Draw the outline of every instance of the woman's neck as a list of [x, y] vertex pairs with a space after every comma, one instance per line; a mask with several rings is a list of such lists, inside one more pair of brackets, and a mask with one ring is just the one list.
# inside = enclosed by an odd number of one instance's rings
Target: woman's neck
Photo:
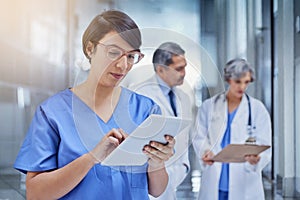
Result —
[[237, 97], [234, 95], [229, 91], [228, 91], [226, 95], [227, 101], [229, 102], [236, 103], [240, 103], [242, 99], [241, 97]]
[[88, 81], [72, 89], [73, 92], [88, 106], [106, 123], [111, 117], [118, 103], [120, 97], [121, 91], [121, 87], [109, 87], [99, 86], [99, 84], [96, 88], [94, 85], [89, 85]]
[[229, 113], [230, 113], [236, 109], [239, 105], [241, 101], [242, 98], [239, 98], [233, 95], [232, 93], [228, 92], [226, 96], [228, 104], [228, 109]]
[[115, 97], [118, 97], [121, 91], [121, 87], [107, 87], [99, 85], [94, 84], [88, 81], [85, 82], [73, 88], [72, 91], [78, 96], [85, 102], [89, 105], [91, 106], [95, 106], [103, 103], [108, 101], [112, 102], [114, 98], [115, 99], [119, 99]]

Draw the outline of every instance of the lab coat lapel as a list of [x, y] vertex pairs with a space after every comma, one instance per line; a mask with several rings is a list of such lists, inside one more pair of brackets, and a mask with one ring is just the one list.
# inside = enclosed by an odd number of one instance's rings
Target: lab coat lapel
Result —
[[212, 144], [210, 145], [214, 146], [214, 150], [217, 152], [221, 150], [221, 148], [220, 144], [224, 135], [226, 129], [227, 121], [227, 112], [228, 108], [227, 105], [227, 101], [225, 97], [225, 92], [224, 94], [220, 94], [220, 96], [215, 99], [214, 107], [213, 112], [211, 118], [212, 121], [211, 126], [209, 129], [210, 140]]
[[249, 112], [248, 107], [248, 103], [246, 95], [244, 94], [241, 101], [235, 116], [232, 122], [231, 126], [232, 132], [236, 132], [240, 134], [232, 134], [231, 137], [231, 142], [234, 143], [244, 143], [247, 137], [247, 127]]
[[[159, 94], [156, 98], [158, 99], [153, 99], [154, 101], [160, 105], [165, 105], [163, 106], [161, 106], [162, 112], [162, 113], [166, 115], [172, 116], [174, 115], [169, 101], [163, 93], [155, 76], [151, 77], [151, 82], [155, 83], [154, 87], [153, 85], [153, 91], [151, 92], [158, 92]], [[177, 107], [178, 98], [177, 100], [178, 96], [176, 92], [175, 94], [176, 98], [176, 105]], [[166, 104], [168, 106], [165, 106]]]

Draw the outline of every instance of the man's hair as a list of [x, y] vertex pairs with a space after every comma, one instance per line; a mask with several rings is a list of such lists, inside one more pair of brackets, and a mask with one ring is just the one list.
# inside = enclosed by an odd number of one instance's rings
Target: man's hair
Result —
[[155, 50], [152, 61], [154, 68], [155, 72], [156, 70], [158, 65], [161, 66], [166, 67], [173, 63], [172, 58], [174, 56], [184, 55], [185, 53], [185, 51], [177, 44], [173, 42], [166, 42], [162, 44]]

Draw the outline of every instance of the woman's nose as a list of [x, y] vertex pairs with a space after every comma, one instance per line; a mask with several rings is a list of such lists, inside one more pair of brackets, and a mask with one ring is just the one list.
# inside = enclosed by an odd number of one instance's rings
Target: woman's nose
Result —
[[123, 69], [121, 70], [126, 70], [128, 68], [128, 64], [127, 57], [128, 56], [124, 55], [123, 56], [119, 58], [116, 65], [117, 67]]
[[248, 84], [242, 84], [241, 87], [243, 90], [246, 90], [248, 86]]

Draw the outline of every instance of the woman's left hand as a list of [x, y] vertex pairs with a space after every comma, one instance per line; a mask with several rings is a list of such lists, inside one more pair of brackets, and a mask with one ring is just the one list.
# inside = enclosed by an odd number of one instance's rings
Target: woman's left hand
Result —
[[252, 165], [254, 165], [258, 163], [260, 159], [260, 156], [258, 155], [246, 155], [245, 158], [245, 160], [251, 164]]
[[165, 138], [167, 142], [168, 143], [164, 144], [159, 142], [152, 141], [147, 145], [144, 146], [143, 151], [149, 158], [148, 163], [149, 167], [153, 170], [162, 168], [164, 165], [165, 161], [167, 161], [170, 157], [174, 155], [174, 151], [175, 139], [171, 136], [169, 135], [165, 135]]

